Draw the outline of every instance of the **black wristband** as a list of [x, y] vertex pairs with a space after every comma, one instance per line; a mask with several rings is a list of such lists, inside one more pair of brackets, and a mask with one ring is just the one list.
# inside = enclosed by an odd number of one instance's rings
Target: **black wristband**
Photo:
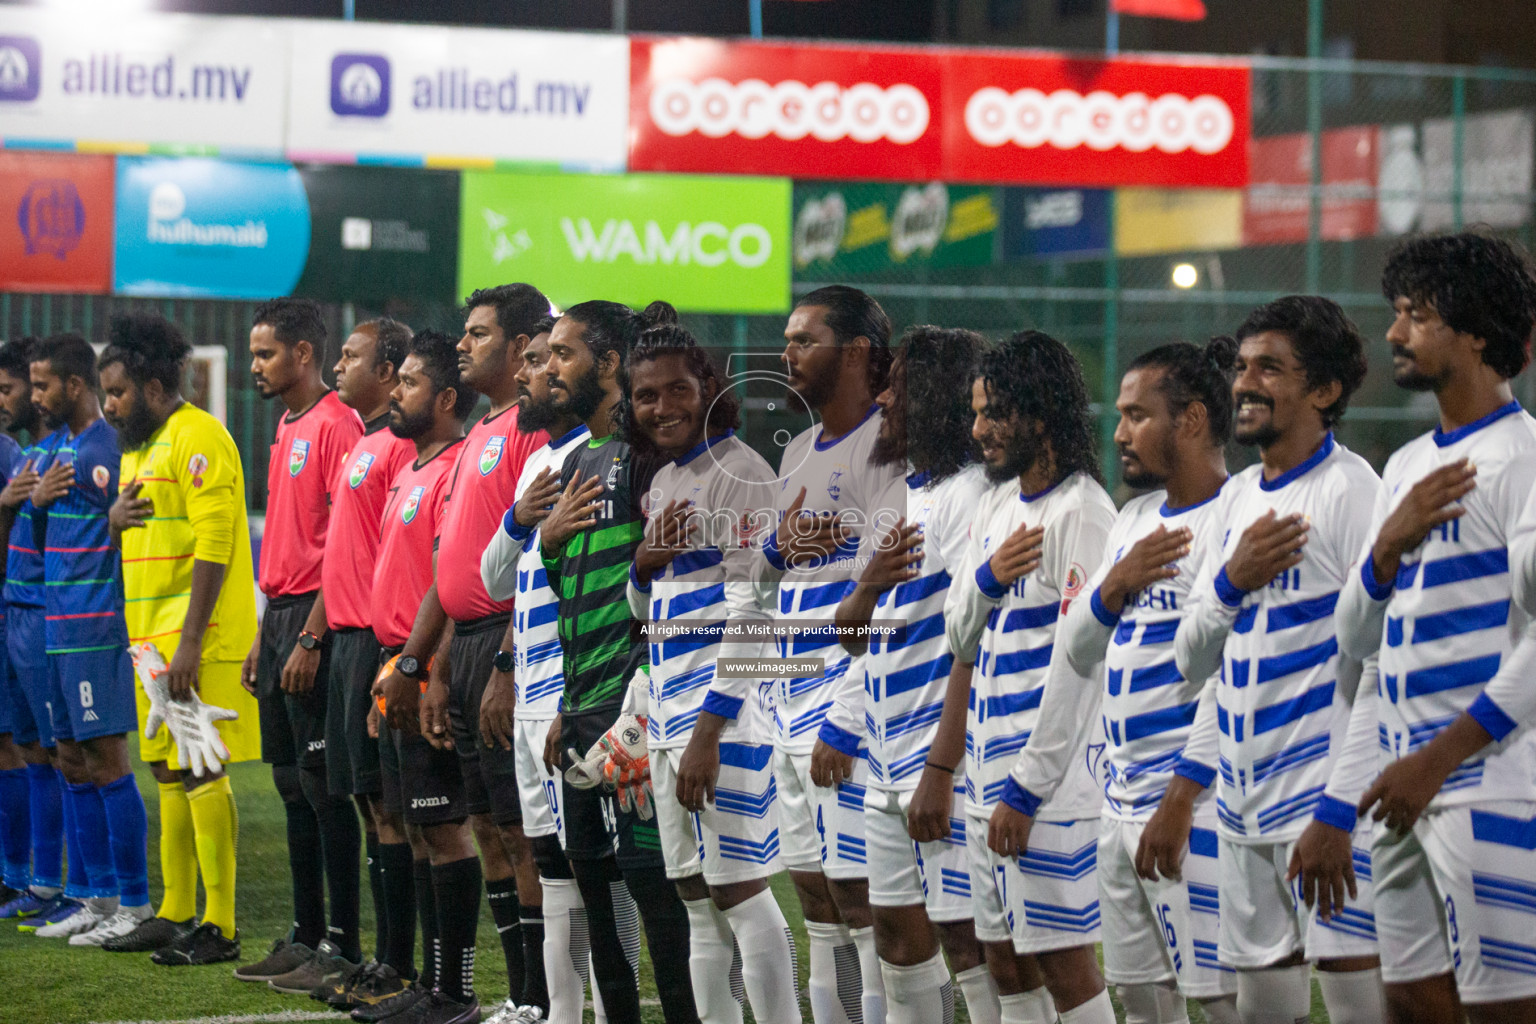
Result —
[[942, 766], [931, 761], [925, 761], [925, 766], [931, 768], [953, 775], [956, 769]]

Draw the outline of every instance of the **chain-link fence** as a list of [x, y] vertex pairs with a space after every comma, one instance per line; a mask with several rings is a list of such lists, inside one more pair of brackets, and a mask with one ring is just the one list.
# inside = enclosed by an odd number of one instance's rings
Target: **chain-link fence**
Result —
[[[1107, 443], [1120, 367], [1155, 345], [1231, 332], [1253, 306], [1288, 293], [1321, 293], [1341, 302], [1370, 342], [1371, 372], [1342, 425], [1340, 438], [1379, 467], [1394, 448], [1433, 423], [1433, 401], [1397, 390], [1384, 370], [1389, 307], [1379, 292], [1379, 272], [1397, 235], [1483, 224], [1532, 248], [1536, 102], [1536, 72], [1253, 57], [1253, 184], [1241, 191], [1167, 192], [1122, 189], [1108, 202], [1110, 247], [1091, 253], [1008, 256], [999, 237], [991, 264], [948, 268], [915, 262], [843, 278], [877, 296], [898, 327], [921, 322], [970, 327], [997, 338], [1027, 327], [1043, 330], [1072, 345], [1100, 402], [1108, 476], [1114, 477]], [[180, 324], [194, 343], [227, 347], [227, 422], [245, 458], [252, 509], [263, 507], [267, 456], [280, 407], [257, 397], [250, 383], [246, 349], [253, 304], [246, 302], [0, 294], [0, 330], [6, 338], [76, 330], [98, 341], [112, 312], [152, 307]], [[783, 316], [684, 316], [703, 343], [750, 358], [733, 362], [732, 370], [772, 371], [782, 343]], [[762, 376], [746, 386], [746, 409], [753, 442], [796, 425], [775, 382]], [[460, 312], [448, 304], [388, 309], [413, 326], [459, 331]], [[345, 329], [379, 310], [327, 305], [333, 360]], [[1139, 237], [1132, 221], [1150, 209], [1163, 228]], [[793, 283], [797, 296], [827, 282], [807, 273]], [[1529, 373], [1517, 385], [1517, 395], [1531, 405], [1536, 389]]]

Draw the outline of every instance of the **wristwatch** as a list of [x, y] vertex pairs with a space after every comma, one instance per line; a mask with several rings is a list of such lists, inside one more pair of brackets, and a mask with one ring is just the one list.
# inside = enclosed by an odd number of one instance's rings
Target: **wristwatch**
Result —
[[513, 671], [514, 665], [514, 657], [513, 652], [505, 650], [498, 650], [493, 659], [493, 668], [498, 671], [506, 673]]
[[298, 642], [300, 647], [308, 651], [313, 651], [318, 649], [322, 643], [322, 638], [318, 635], [312, 632], [305, 630], [299, 634]]
[[420, 679], [426, 674], [416, 657], [407, 655], [403, 655], [397, 660], [396, 667], [399, 672], [409, 678]]

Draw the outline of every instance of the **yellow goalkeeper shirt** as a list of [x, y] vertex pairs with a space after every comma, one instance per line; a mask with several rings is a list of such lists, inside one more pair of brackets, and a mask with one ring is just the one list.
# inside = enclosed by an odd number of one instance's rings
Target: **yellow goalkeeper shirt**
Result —
[[153, 641], [168, 661], [176, 650], [189, 605], [195, 560], [223, 563], [227, 570], [203, 643], [203, 661], [240, 661], [247, 655], [256, 633], [255, 586], [241, 459], [230, 433], [214, 416], [184, 401], [143, 447], [122, 453], [120, 479], [123, 490], [137, 479], [143, 486], [139, 496], [153, 502], [153, 514], [142, 527], [125, 531], [121, 540], [127, 626], [132, 644]]

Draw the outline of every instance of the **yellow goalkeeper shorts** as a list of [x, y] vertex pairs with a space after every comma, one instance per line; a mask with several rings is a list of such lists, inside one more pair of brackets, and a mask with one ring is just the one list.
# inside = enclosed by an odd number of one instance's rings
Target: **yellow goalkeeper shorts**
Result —
[[[199, 694], [205, 703], [235, 710], [240, 715], [236, 719], [216, 722], [216, 726], [230, 752], [230, 763], [257, 760], [260, 756], [260, 736], [257, 700], [244, 687], [240, 680], [242, 662], [205, 661], [199, 667]], [[149, 712], [150, 702], [142, 686], [135, 675], [135, 686], [140, 736], [140, 755], [145, 762], [166, 761], [170, 768], [180, 770], [184, 768], [178, 761], [176, 746], [168, 728], [162, 727], [152, 739], [143, 737], [143, 727]]]

